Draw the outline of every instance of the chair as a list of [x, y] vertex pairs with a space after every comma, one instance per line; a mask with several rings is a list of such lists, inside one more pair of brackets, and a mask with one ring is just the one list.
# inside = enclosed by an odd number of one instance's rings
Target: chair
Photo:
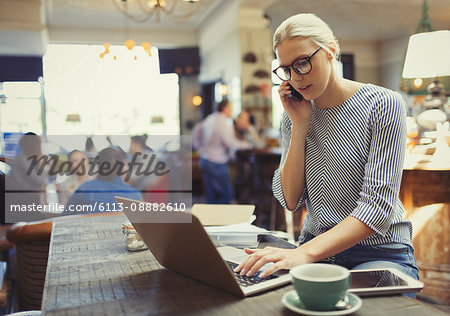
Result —
[[257, 200], [256, 205], [257, 225], [268, 228], [271, 230], [279, 230], [286, 231], [286, 222], [283, 208], [273, 195], [272, 186], [272, 181], [275, 170], [279, 167], [280, 159], [280, 155], [266, 150], [259, 150], [254, 152], [254, 162], [255, 166], [254, 181], [254, 189], [256, 193]]
[[52, 226], [52, 221], [46, 221], [42, 222], [28, 223], [23, 222], [12, 225], [7, 233], [7, 239], [16, 245], [16, 250], [18, 269], [17, 297], [20, 310], [27, 310], [40, 309], [45, 278], [48, 256], [49, 245]]
[[253, 171], [253, 157], [252, 150], [245, 149], [236, 151], [236, 165], [235, 190], [235, 196], [238, 203], [243, 204], [253, 204], [255, 199], [253, 197], [253, 187], [252, 183]]
[[202, 173], [200, 167], [199, 160], [200, 162], [200, 156], [198, 152], [193, 152], [192, 157], [192, 193], [197, 196], [202, 195], [204, 192], [203, 185], [203, 180]]
[[8, 302], [8, 295], [7, 272], [7, 268], [9, 251], [15, 246], [6, 239], [6, 233], [11, 225], [5, 223], [5, 175], [9, 169], [9, 165], [5, 163], [6, 159], [5, 157], [0, 157], [0, 221], [0, 308], [7, 308]]
[[2, 224], [0, 227], [0, 250], [1, 254], [0, 263], [0, 308], [6, 308], [8, 304], [8, 275], [7, 271], [9, 250], [10, 250], [15, 246], [6, 239], [6, 233], [11, 225], [7, 224]]

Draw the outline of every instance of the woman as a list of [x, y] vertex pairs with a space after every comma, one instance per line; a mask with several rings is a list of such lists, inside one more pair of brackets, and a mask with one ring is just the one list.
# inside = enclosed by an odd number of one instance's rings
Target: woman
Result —
[[[273, 181], [274, 196], [289, 210], [297, 210], [305, 200], [308, 210], [300, 237], [300, 246], [292, 250], [273, 248], [257, 249], [245, 249], [250, 256], [235, 271], [252, 276], [267, 262], [275, 262], [260, 277], [265, 277], [280, 269], [288, 269], [301, 264], [322, 261], [338, 264], [350, 269], [395, 267], [418, 280], [418, 272], [413, 254], [411, 223], [403, 218], [404, 208], [398, 198], [405, 148], [406, 132], [404, 103], [398, 93], [370, 84], [364, 84], [341, 78], [337, 73], [334, 66], [339, 54], [339, 45], [328, 25], [313, 14], [299, 14], [289, 18], [280, 25], [274, 35], [274, 48], [281, 66], [274, 71], [283, 81], [278, 90], [285, 111], [282, 122], [282, 138], [284, 150], [279, 168], [275, 173]], [[289, 96], [292, 92], [289, 83], [304, 96], [303, 102]]]
[[[135, 159], [136, 165], [135, 170], [131, 174], [130, 180], [128, 181], [131, 185], [140, 190], [146, 190], [148, 186], [157, 181], [157, 177], [153, 175], [154, 176], [146, 176], [143, 172], [148, 164], [151, 163], [152, 156], [155, 154], [151, 148], [145, 144], [146, 143], [148, 136], [144, 134], [145, 135], [138, 135], [132, 136], [130, 142], [129, 155], [129, 159], [131, 160]], [[138, 173], [136, 168], [140, 168], [140, 172]], [[142, 167], [139, 167], [138, 164], [142, 164]]]
[[234, 123], [236, 138], [240, 140], [245, 140], [252, 145], [250, 146], [260, 148], [264, 147], [264, 140], [259, 136], [257, 131], [254, 126], [254, 117], [250, 115], [247, 111], [243, 111], [235, 118]]

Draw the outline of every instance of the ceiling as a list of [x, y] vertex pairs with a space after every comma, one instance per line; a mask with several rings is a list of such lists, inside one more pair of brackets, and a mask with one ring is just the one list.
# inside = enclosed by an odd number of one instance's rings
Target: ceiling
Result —
[[[336, 37], [346, 39], [354, 39], [381, 40], [410, 35], [415, 29], [420, 21], [423, 0], [277, 0], [240, 0], [241, 6], [251, 7], [262, 6], [271, 22], [270, 26], [274, 29], [286, 18], [296, 13], [307, 12], [313, 12], [327, 22], [335, 32]], [[155, 22], [154, 18], [140, 24], [129, 22], [113, 7], [112, 0], [44, 0], [47, 25], [50, 28], [90, 28], [113, 29], [122, 28], [126, 25], [133, 29], [169, 29], [174, 30], [199, 29], [209, 14], [215, 10], [221, 10], [225, 4], [232, 0], [202, 0], [198, 12], [185, 23], [178, 23], [167, 20], [163, 14], [159, 23]], [[428, 0], [430, 21], [435, 29], [450, 29], [450, 0]], [[130, 7], [135, 0], [131, 0]], [[169, 4], [170, 0], [165, 0]]]
[[[296, 13], [302, 13], [311, 12], [316, 14], [329, 24], [333, 30], [337, 38], [382, 40], [401, 37], [408, 36], [414, 32], [422, 16], [422, 10], [423, 0], [306, 0], [281, 0], [282, 6], [278, 3], [271, 5], [266, 11], [267, 15], [271, 18], [271, 25], [274, 30], [285, 18]], [[450, 29], [450, 0], [428, 0], [429, 9], [428, 14], [434, 29]]]
[[[159, 22], [156, 21], [154, 16], [142, 23], [128, 22], [124, 16], [116, 10], [112, 2], [117, 0], [45, 0], [45, 8], [47, 24], [48, 28], [55, 27], [90, 28], [113, 29], [122, 28], [125, 26], [136, 29], [197, 29], [210, 13], [218, 7], [225, 0], [202, 0], [197, 4], [193, 4], [199, 8], [192, 17], [185, 22], [180, 23], [169, 20], [162, 13]], [[128, 0], [129, 14], [142, 15], [136, 2], [138, 0]], [[182, 2], [175, 12], [179, 15], [182, 15], [188, 11], [187, 4]], [[172, 1], [166, 0], [168, 8]]]

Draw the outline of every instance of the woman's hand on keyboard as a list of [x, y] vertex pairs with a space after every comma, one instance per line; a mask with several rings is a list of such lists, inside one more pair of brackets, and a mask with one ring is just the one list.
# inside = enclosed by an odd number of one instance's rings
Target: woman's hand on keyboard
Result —
[[263, 249], [250, 249], [246, 248], [245, 251], [250, 256], [234, 270], [242, 275], [251, 276], [257, 272], [266, 264], [270, 262], [275, 263], [270, 267], [261, 273], [260, 277], [264, 278], [281, 269], [288, 269], [301, 264], [313, 262], [313, 260], [303, 251], [299, 248], [293, 249], [286, 249], [270, 247], [267, 247]]

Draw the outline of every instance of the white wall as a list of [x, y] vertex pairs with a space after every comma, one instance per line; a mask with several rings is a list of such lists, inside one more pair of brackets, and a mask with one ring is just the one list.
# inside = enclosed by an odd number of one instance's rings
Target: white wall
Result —
[[354, 55], [354, 60], [355, 80], [366, 83], [381, 84], [379, 71], [378, 64], [379, 55], [378, 48], [378, 43], [375, 41], [370, 41], [340, 40], [341, 53], [348, 53]]
[[237, 20], [239, 5], [238, 0], [227, 0], [222, 3], [207, 19], [200, 28], [198, 32], [198, 39], [201, 61], [201, 68], [200, 81], [205, 82], [220, 79], [231, 82], [232, 78], [241, 75], [240, 62], [240, 48], [239, 35], [237, 25]]
[[364, 41], [342, 40], [340, 42], [342, 52], [354, 54], [355, 72], [355, 80], [362, 82], [368, 82], [380, 85], [396, 91], [400, 91], [400, 83], [403, 66], [404, 58], [408, 42], [408, 37], [404, 37], [381, 41]]
[[380, 42], [380, 52], [379, 56], [380, 68], [380, 79], [384, 86], [394, 90], [400, 91], [401, 74], [402, 74], [404, 60], [408, 43], [408, 38], [398, 38], [387, 41]]
[[[227, 0], [222, 3], [220, 8], [213, 13], [199, 30], [199, 44], [202, 62], [200, 80], [204, 82], [222, 80], [228, 87], [232, 87], [232, 82], [239, 78], [241, 85], [241, 100], [234, 102], [234, 114], [238, 113], [247, 106], [256, 106], [261, 105], [261, 98], [255, 98], [255, 94], [251, 95], [246, 94], [242, 91], [249, 85], [259, 85], [266, 82], [270, 85], [270, 78], [261, 79], [254, 76], [256, 70], [265, 70], [270, 73], [270, 68], [273, 57], [271, 46], [272, 38], [272, 32], [268, 26], [269, 22], [264, 16], [264, 9], [255, 7], [242, 7], [238, 0]], [[257, 63], [243, 63], [243, 56], [250, 51], [256, 55]], [[262, 111], [260, 121], [265, 125], [270, 119], [270, 111]], [[264, 117], [265, 113], [269, 113], [268, 117]], [[266, 100], [270, 101], [270, 95]]]

